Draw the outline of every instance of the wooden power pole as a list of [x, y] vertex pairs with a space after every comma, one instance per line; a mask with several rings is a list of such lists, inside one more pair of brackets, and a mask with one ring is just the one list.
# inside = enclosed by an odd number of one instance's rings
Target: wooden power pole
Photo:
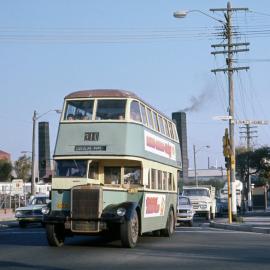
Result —
[[227, 8], [210, 9], [210, 11], [215, 12], [223, 12], [225, 18], [224, 25], [224, 29], [222, 33], [225, 38], [227, 42], [223, 44], [212, 45], [213, 49], [222, 48], [224, 49], [221, 51], [216, 50], [210, 53], [214, 55], [221, 54], [226, 54], [226, 62], [227, 68], [223, 68], [210, 70], [215, 73], [218, 72], [222, 72], [227, 73], [228, 77], [229, 103], [229, 135], [231, 151], [230, 162], [230, 176], [232, 195], [232, 212], [233, 220], [237, 215], [236, 195], [235, 174], [235, 158], [234, 121], [234, 95], [233, 74], [235, 71], [246, 70], [250, 67], [238, 67], [233, 66], [234, 59], [233, 58], [234, 55], [240, 52], [245, 52], [249, 50], [247, 47], [250, 43], [237, 43], [233, 42], [234, 33], [233, 29], [232, 20], [232, 13], [238, 11], [248, 11], [248, 8], [232, 8], [231, 4], [229, 1], [227, 4]]

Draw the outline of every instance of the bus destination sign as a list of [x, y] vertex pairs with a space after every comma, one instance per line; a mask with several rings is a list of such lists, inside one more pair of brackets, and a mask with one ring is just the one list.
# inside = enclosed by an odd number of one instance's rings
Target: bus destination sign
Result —
[[104, 145], [77, 145], [74, 147], [74, 151], [106, 151], [106, 146]]

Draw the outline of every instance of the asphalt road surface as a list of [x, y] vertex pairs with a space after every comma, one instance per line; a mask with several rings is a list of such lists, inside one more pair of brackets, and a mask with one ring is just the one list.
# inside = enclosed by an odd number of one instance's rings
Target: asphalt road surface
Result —
[[91, 237], [77, 236], [72, 238], [68, 238], [64, 246], [60, 248], [48, 247], [45, 232], [43, 228], [38, 226], [29, 226], [25, 230], [13, 225], [11, 228], [4, 226], [0, 226], [0, 269], [18, 269], [22, 270], [27, 269], [54, 270], [73, 269], [115, 269], [119, 270], [124, 269], [132, 270], [155, 269], [190, 269], [197, 270], [205, 269], [209, 270], [214, 269], [239, 270], [243, 269], [248, 270], [270, 269], [270, 235], [219, 230], [208, 227], [206, 223], [202, 220], [197, 220], [194, 227], [178, 227], [175, 234], [169, 239], [162, 237], [156, 237], [149, 235], [140, 238], [136, 248], [134, 249], [125, 249], [121, 247], [120, 241], [109, 242], [105, 238], [99, 237]]

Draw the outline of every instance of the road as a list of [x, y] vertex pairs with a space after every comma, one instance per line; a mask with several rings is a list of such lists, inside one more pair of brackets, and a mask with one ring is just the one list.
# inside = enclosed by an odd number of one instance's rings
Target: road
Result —
[[32, 226], [25, 229], [21, 229], [16, 226], [9, 228], [4, 226], [0, 227], [0, 269], [38, 269], [42, 270], [85, 269], [115, 269], [119, 270], [124, 269], [132, 270], [153, 269], [203, 269], [250, 270], [269, 269], [270, 261], [270, 236], [261, 234], [239, 232], [220, 230], [210, 228], [201, 220], [195, 222], [195, 226], [191, 228], [187, 227], [178, 227], [175, 233], [171, 239], [160, 237], [147, 236], [141, 237], [137, 246], [135, 249], [122, 249], [119, 241], [107, 242], [106, 239], [99, 237], [87, 237], [79, 236], [70, 238], [66, 241], [66, 245], [60, 248], [52, 248], [47, 245], [45, 233], [43, 228], [38, 226]]

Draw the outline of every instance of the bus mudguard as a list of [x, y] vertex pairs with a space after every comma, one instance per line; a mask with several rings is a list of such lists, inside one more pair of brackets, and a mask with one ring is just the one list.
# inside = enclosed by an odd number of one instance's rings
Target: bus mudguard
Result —
[[104, 221], [114, 221], [123, 222], [124, 220], [128, 220], [127, 221], [131, 219], [134, 212], [139, 206], [137, 202], [122, 202], [124, 203], [108, 205], [103, 211], [102, 216], [101, 216]]

